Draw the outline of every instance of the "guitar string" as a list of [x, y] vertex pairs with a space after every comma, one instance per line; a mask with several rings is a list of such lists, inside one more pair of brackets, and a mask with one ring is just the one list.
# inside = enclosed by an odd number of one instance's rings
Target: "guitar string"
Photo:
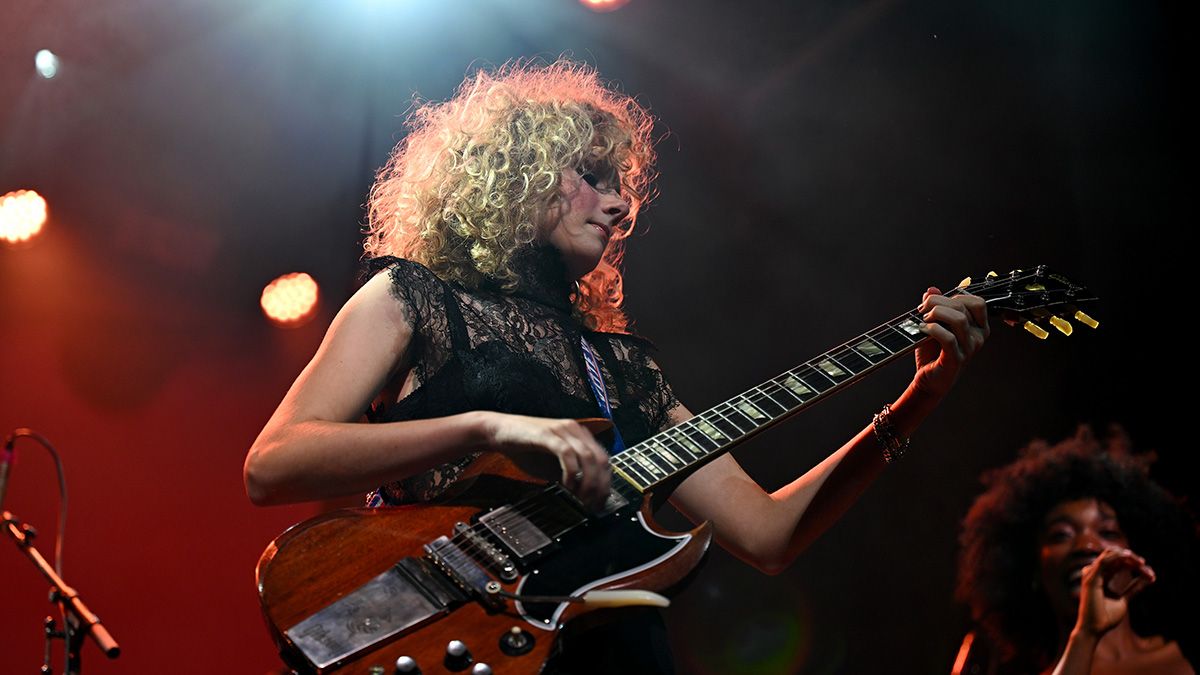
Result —
[[[897, 351], [884, 347], [890, 354], [878, 363], [853, 348], [868, 338], [879, 344], [878, 334], [888, 331], [899, 332], [898, 325], [909, 319], [922, 320], [915, 309], [892, 321], [883, 324], [834, 349], [815, 359], [800, 365], [705, 412], [659, 433], [629, 449], [634, 454], [624, 453], [611, 458], [619, 467], [635, 474], [634, 468], [645, 466], [636, 459], [640, 452], [652, 451], [649, 447], [654, 441], [670, 449], [684, 449], [695, 458], [683, 467], [673, 468], [673, 472], [658, 478], [652, 470], [643, 471], [659, 480], [679, 472], [728, 445], [717, 441], [696, 426], [697, 420], [711, 423], [706, 417], [709, 412], [722, 417], [740, 431], [741, 435], [731, 439], [727, 434], [721, 434], [730, 442], [762, 426], [730, 401], [744, 399], [755, 405], [767, 418], [765, 424], [808, 404], [825, 394], [834, 392], [849, 379], [867, 373], [888, 359], [908, 352], [923, 340], [925, 336]], [[777, 381], [790, 375], [802, 378], [800, 371], [805, 367], [817, 372], [823, 372], [818, 365], [827, 360], [833, 360], [852, 374], [808, 400], [796, 395]], [[545, 491], [507, 507], [511, 512], [492, 519], [498, 527], [511, 526], [524, 520], [539, 530], [545, 530], [546, 522], [540, 526], [535, 521], [538, 516], [553, 508], [562, 508], [556, 504], [546, 503], [545, 497], [554, 491]], [[486, 540], [490, 528], [485, 523], [477, 523], [447, 539], [455, 544], [454, 553], [445, 558], [460, 562], [470, 557], [483, 561], [486, 567], [491, 565], [486, 553], [471, 539], [470, 534], [479, 535]], [[836, 352], [849, 350], [863, 358], [869, 365], [861, 371], [855, 371], [838, 362]], [[684, 431], [679, 432], [683, 438], [692, 442], [690, 447], [670, 436], [670, 432], [679, 430], [683, 427], [688, 427], [717, 445], [707, 450], [695, 442], [695, 438]], [[970, 292], [984, 286], [1009, 286], [1020, 281], [1008, 280], [1001, 283], [994, 283], [989, 280], [948, 291], [947, 296]], [[750, 431], [744, 430], [719, 409], [724, 406], [732, 411], [738, 411], [754, 426]], [[780, 403], [770, 395], [777, 394], [786, 393], [800, 402], [790, 407]], [[782, 412], [772, 415], [761, 408], [761, 404], [768, 400], [778, 407], [782, 408]], [[698, 447], [702, 453], [694, 452], [691, 447]], [[655, 464], [652, 459], [644, 459], [651, 465]], [[527, 508], [540, 501], [544, 503]], [[915, 336], [905, 335], [907, 340]], [[644, 487], [651, 487], [656, 481]], [[584, 521], [577, 521], [573, 527]], [[565, 489], [558, 485], [557, 490]]]
[[[669, 450], [683, 450], [694, 457], [682, 467], [672, 467], [673, 472], [681, 471], [727, 446], [731, 442], [786, 414], [792, 412], [817, 398], [804, 399], [791, 393], [776, 381], [789, 375], [803, 377], [801, 370], [806, 367], [815, 371], [814, 364], [833, 356], [827, 355], [795, 368], [697, 416], [672, 427], [630, 448], [628, 452], [613, 457], [612, 461], [627, 472], [637, 474], [634, 468], [645, 466], [632, 457], [647, 450], [653, 441]], [[509, 507], [512, 512], [492, 519], [495, 525], [502, 528], [524, 520], [540, 530], [545, 530], [545, 524], [536, 523], [536, 517], [559, 505], [546, 503], [544, 492]], [[480, 523], [469, 527], [449, 538], [458, 552], [443, 557], [450, 562], [461, 562], [469, 557], [482, 561], [489, 568], [491, 564], [490, 558], [473, 540], [471, 535], [485, 535], [489, 529], [487, 524]], [[696, 425], [698, 421], [708, 421], [708, 412], [720, 416], [740, 432], [735, 438], [722, 433], [728, 442], [720, 443]], [[766, 417], [766, 422], [760, 423], [731, 402], [738, 399], [748, 401]], [[723, 406], [730, 412], [739, 412], [751, 428], [746, 430], [721, 410]], [[707, 449], [695, 441], [697, 436], [680, 430], [686, 427], [705, 438], [715, 446]], [[869, 366], [857, 372], [847, 367], [848, 371], [857, 375], [864, 374], [881, 364], [862, 356]], [[798, 402], [790, 407], [779, 402], [782, 393], [795, 398]], [[885, 330], [897, 330], [890, 324], [885, 324], [879, 328], [864, 335], [878, 342], [871, 334]], [[767, 400], [782, 411], [773, 415], [765, 410]], [[642, 472], [660, 480], [672, 474], [658, 475], [648, 469]], [[907, 347], [898, 351], [887, 350], [889, 357], [907, 352]], [[682, 442], [669, 434], [676, 430], [686, 441]], [[838, 388], [838, 382], [822, 393], [830, 393]], [[645, 463], [654, 464], [653, 459], [645, 459]], [[863, 336], [859, 336], [857, 344], [861, 344]]]
[[[783, 414], [791, 412], [826, 393], [835, 391], [842, 382], [835, 381], [833, 376], [823, 375], [835, 384], [823, 392], [817, 390], [813, 399], [805, 400], [777, 381], [791, 376], [803, 380], [806, 368], [819, 374], [825, 371], [819, 366], [830, 359], [851, 373], [846, 378], [860, 376], [867, 373], [888, 359], [907, 352], [916, 342], [895, 352], [880, 341], [880, 335], [886, 332], [900, 332], [898, 326], [906, 320], [921, 320], [916, 308], [855, 338], [806, 363], [800, 365], [708, 411], [718, 415], [734, 426], [743, 435], [762, 426], [732, 402], [738, 399], [747, 400], [771, 421]], [[672, 468], [679, 470], [686, 469], [725, 445], [697, 426], [698, 421], [708, 421], [703, 413], [653, 436], [637, 446], [648, 446], [655, 441], [669, 449], [684, 450], [694, 457], [682, 467]], [[653, 459], [645, 459], [643, 463], [636, 460], [640, 453], [634, 452], [615, 456], [614, 461], [618, 467], [634, 474], [645, 473], [651, 476], [652, 482], [647, 487], [654, 484], [653, 480], [672, 475], [658, 476], [661, 472], [648, 469], [640, 473], [637, 469], [653, 463]], [[889, 353], [882, 361], [874, 361], [857, 349], [867, 339], [878, 343]], [[869, 365], [857, 372], [836, 360], [847, 351], [856, 354]], [[1015, 281], [1009, 280], [1000, 283], [987, 280], [949, 291], [946, 295], [954, 295], [987, 286], [1009, 286]], [[683, 431], [678, 432], [685, 439], [682, 443], [670, 433], [686, 426], [715, 444], [714, 448], [705, 448], [695, 442], [696, 436]], [[748, 432], [727, 415], [719, 410], [722, 406], [742, 414], [752, 427]], [[773, 416], [761, 406], [764, 401], [769, 401], [782, 410]], [[531, 518], [536, 512], [525, 512], [515, 509], [514, 517]], [[790, 407], [776, 399], [790, 397], [799, 401]], [[701, 453], [693, 452], [692, 447], [699, 447]], [[911, 340], [913, 336], [901, 334], [907, 340]], [[639, 450], [636, 446], [630, 450]], [[675, 464], [667, 459], [668, 464]]]
[[[652, 440], [669, 449], [673, 447], [677, 452], [683, 448], [694, 458], [678, 470], [682, 470], [724, 447], [729, 443], [719, 443], [709, 438], [714, 447], [705, 449], [694, 441], [695, 436], [682, 432], [684, 438], [692, 439], [693, 446], [701, 452], [692, 451], [687, 445], [668, 435], [670, 431], [688, 427], [698, 434], [706, 434], [696, 427], [696, 422], [703, 414], [672, 427], [614, 457], [610, 460], [628, 473], [639, 474], [632, 467], [643, 465], [633, 458], [634, 454], [646, 451]], [[545, 503], [544, 494], [540, 493], [510, 506], [509, 513], [491, 519], [491, 523], [500, 528], [516, 524], [523, 519], [537, 527], [538, 523], [532, 522], [540, 515], [552, 508], [560, 508], [557, 504]], [[784, 388], [777, 384], [771, 389], [762, 385], [742, 397], [761, 406], [764, 401], [771, 400], [769, 393], [779, 394]], [[478, 548], [470, 539], [470, 534], [483, 534], [489, 529], [488, 524], [480, 523], [455, 534], [450, 540], [457, 544], [465, 541], [472, 548]], [[755, 424], [748, 416], [744, 416], [751, 428], [747, 431], [735, 422], [730, 422], [740, 433], [738, 437], [758, 428], [762, 424]], [[728, 417], [717, 409], [713, 409], [715, 413], [723, 417]], [[730, 442], [735, 438], [726, 437]]]
[[[816, 399], [821, 393], [832, 393], [840, 382], [807, 400], [792, 393], [777, 381], [788, 376], [804, 377], [806, 373], [801, 372], [804, 367], [818, 373], [817, 365], [828, 359], [835, 359], [836, 348], [829, 354], [792, 369], [773, 379], [707, 411], [724, 419], [740, 433], [735, 437], [722, 433], [727, 442], [722, 443], [697, 426], [698, 421], [710, 422], [706, 413], [685, 421], [631, 448], [630, 452], [615, 456], [612, 461], [627, 473], [640, 474], [635, 468], [655, 465], [653, 459], [644, 459], [640, 463], [636, 458], [641, 450], [649, 450], [658, 455], [662, 452], [650, 450], [649, 446], [656, 442], [669, 452], [673, 449], [677, 453], [682, 450], [693, 457], [682, 467], [672, 466], [672, 473], [647, 469], [641, 472], [659, 480], [691, 466], [726, 446], [734, 440], [787, 413], [792, 412]], [[525, 520], [538, 529], [546, 529], [536, 522], [535, 517], [558, 505], [546, 503], [539, 495], [522, 503], [511, 506], [511, 513], [492, 519], [497, 526], [504, 527]], [[460, 561], [472, 553], [479, 552], [474, 557], [490, 564], [486, 554], [471, 538], [472, 534], [485, 534], [488, 525], [477, 524], [450, 538], [463, 553], [452, 557]], [[878, 343], [878, 334], [884, 330], [897, 331], [895, 325], [906, 319], [919, 318], [909, 314], [856, 338], [855, 345], [861, 344], [865, 336]], [[731, 401], [739, 400], [749, 402], [767, 418], [765, 422], [760, 422]], [[856, 372], [851, 368], [845, 367], [851, 374], [846, 378], [864, 374], [881, 364], [859, 354], [869, 366]], [[751, 429], [746, 430], [723, 411], [722, 406], [730, 412], [738, 412]], [[715, 447], [706, 448], [696, 440], [699, 436], [687, 433], [686, 428], [703, 437]], [[907, 352], [909, 345], [898, 351], [887, 349], [889, 358]], [[771, 415], [764, 404], [768, 401], [781, 410]], [[790, 406], [779, 402], [785, 395], [798, 401]], [[670, 432], [676, 432], [685, 440], [672, 436]], [[536, 505], [529, 509], [529, 503]], [[666, 463], [675, 464], [668, 459]]]
[[[698, 421], [709, 422], [705, 413], [676, 425], [629, 449], [632, 453], [624, 453], [613, 457], [612, 461], [628, 473], [638, 474], [634, 467], [654, 466], [653, 459], [644, 459], [640, 463], [635, 457], [654, 441], [670, 451], [683, 450], [693, 458], [681, 467], [672, 467], [672, 473], [645, 469], [641, 472], [660, 480], [685, 469], [725, 447], [731, 442], [778, 418], [811, 402], [822, 394], [834, 392], [845, 379], [808, 400], [794, 394], [776, 380], [790, 376], [803, 377], [805, 368], [819, 373], [817, 365], [829, 359], [837, 360], [833, 353], [839, 351], [839, 347], [818, 358], [794, 368], [707, 411], [723, 418], [741, 433], [735, 437], [722, 433], [727, 442], [719, 442], [697, 426]], [[491, 520], [495, 525], [502, 528], [524, 520], [540, 530], [546, 529], [545, 524], [538, 525], [536, 517], [559, 505], [547, 503], [544, 498], [547, 493], [541, 493], [509, 507], [511, 512]], [[449, 538], [459, 553], [443, 556], [450, 562], [460, 562], [470, 557], [480, 560], [490, 567], [490, 558], [473, 540], [471, 535], [486, 535], [488, 524], [477, 523]], [[886, 323], [846, 344], [862, 344], [864, 336], [879, 343], [877, 334], [886, 331], [898, 331], [897, 324], [909, 319], [920, 319], [911, 312], [891, 322]], [[740, 400], [748, 401], [767, 418], [765, 422], [759, 422], [731, 401]], [[847, 378], [864, 374], [881, 364], [859, 354], [869, 365], [856, 373], [852, 368], [845, 367], [851, 374]], [[741, 414], [751, 428], [746, 430], [722, 411], [722, 407]], [[685, 427], [707, 439], [715, 447], [705, 448], [695, 441], [697, 437], [681, 429]], [[790, 407], [778, 401], [784, 394], [799, 401]], [[765, 409], [767, 400], [781, 411], [773, 415]], [[886, 348], [890, 357], [904, 353], [911, 345], [897, 351]], [[674, 431], [684, 438], [683, 442], [670, 434]], [[561, 532], [548, 536], [559, 536]]]

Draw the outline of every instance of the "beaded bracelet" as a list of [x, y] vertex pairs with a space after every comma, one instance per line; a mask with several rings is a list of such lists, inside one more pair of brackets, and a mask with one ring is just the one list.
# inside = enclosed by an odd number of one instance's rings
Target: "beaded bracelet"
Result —
[[874, 434], [877, 440], [882, 447], [882, 457], [886, 463], [892, 463], [901, 458], [909, 447], [909, 439], [898, 434], [895, 427], [890, 418], [891, 413], [890, 404], [885, 404], [880, 412], [874, 415], [872, 422]]

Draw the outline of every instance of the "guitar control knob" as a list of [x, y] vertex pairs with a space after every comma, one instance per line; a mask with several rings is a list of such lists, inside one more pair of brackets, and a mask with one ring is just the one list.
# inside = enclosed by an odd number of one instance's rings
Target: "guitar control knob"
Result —
[[465, 643], [459, 640], [452, 640], [447, 644], [445, 656], [444, 664], [449, 670], [456, 671], [464, 670], [472, 663], [472, 656]]
[[396, 659], [394, 671], [396, 675], [420, 675], [421, 671], [416, 660], [408, 656], [402, 656]]
[[480, 662], [474, 665], [471, 671], [472, 675], [493, 675], [493, 672], [491, 668], [488, 664]]
[[527, 653], [533, 649], [535, 641], [533, 635], [517, 626], [514, 626], [500, 638], [499, 645], [502, 652], [510, 656], [518, 656]]

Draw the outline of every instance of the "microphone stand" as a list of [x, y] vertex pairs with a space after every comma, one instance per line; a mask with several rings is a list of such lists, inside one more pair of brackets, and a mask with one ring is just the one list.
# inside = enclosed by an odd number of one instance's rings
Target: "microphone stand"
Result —
[[91, 637], [103, 653], [110, 659], [118, 658], [121, 648], [104, 627], [97, 616], [88, 609], [74, 588], [68, 586], [33, 545], [32, 540], [36, 535], [34, 528], [22, 522], [10, 512], [3, 510], [2, 517], [3, 529], [22, 552], [52, 585], [50, 596], [51, 602], [58, 605], [63, 615], [63, 631], [56, 631], [53, 619], [46, 619], [45, 628], [47, 657], [41, 671], [46, 675], [51, 673], [49, 658], [51, 640], [61, 638], [65, 640], [67, 648], [67, 662], [65, 666], [65, 675], [81, 675], [81, 648], [85, 635]]

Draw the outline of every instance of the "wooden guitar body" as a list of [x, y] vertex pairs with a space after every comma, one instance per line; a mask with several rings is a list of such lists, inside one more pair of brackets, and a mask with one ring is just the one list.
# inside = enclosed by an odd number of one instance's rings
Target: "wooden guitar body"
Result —
[[[310, 627], [308, 637], [345, 632], [364, 642], [378, 638], [378, 642], [331, 664], [313, 662], [293, 628], [395, 567], [400, 560], [427, 558], [426, 545], [444, 536], [454, 536], [456, 522], [472, 526], [495, 545], [503, 542], [479, 525], [478, 517], [510, 504], [530, 503], [531, 521], [539, 519], [554, 536], [554, 542], [520, 560], [511, 549], [499, 546], [519, 571], [516, 580], [504, 581], [497, 570], [471, 560], [506, 592], [524, 596], [575, 596], [594, 589], [666, 590], [681, 583], [699, 563], [712, 537], [708, 523], [686, 533], [669, 533], [658, 528], [649, 517], [649, 498], [632, 499], [604, 516], [588, 516], [559, 488], [530, 477], [501, 455], [489, 453], [478, 458], [459, 482], [438, 501], [410, 506], [341, 510], [320, 516], [288, 529], [265, 550], [257, 567], [257, 581], [265, 618], [286, 663], [300, 672], [393, 673], [398, 657], [414, 658], [423, 674], [470, 672], [475, 664], [486, 663], [497, 675], [541, 672], [563, 625], [586, 610], [579, 602], [534, 603], [494, 597], [496, 604], [470, 596], [436, 610], [409, 627], [387, 636], [398, 620], [388, 613], [361, 609], [330, 619], [338, 625]], [[446, 660], [446, 646], [455, 639], [464, 643], [470, 654], [470, 662]], [[516, 627], [521, 631], [524, 653], [506, 653], [500, 642]], [[392, 603], [403, 607], [406, 597], [399, 597]]]

